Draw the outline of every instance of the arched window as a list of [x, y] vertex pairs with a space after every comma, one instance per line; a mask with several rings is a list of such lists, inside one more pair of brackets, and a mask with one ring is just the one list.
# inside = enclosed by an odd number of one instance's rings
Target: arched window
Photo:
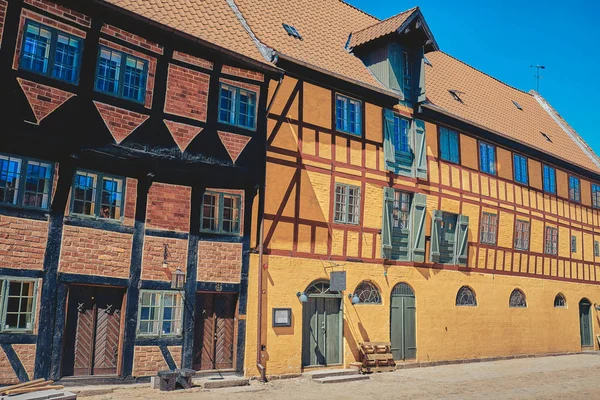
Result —
[[456, 297], [456, 306], [477, 306], [476, 296], [473, 290], [466, 286], [462, 286], [459, 290]]
[[554, 303], [554, 307], [557, 308], [562, 308], [566, 307], [566, 300], [563, 294], [559, 293], [555, 296]]
[[521, 290], [517, 289], [514, 289], [510, 296], [509, 305], [510, 307], [515, 308], [525, 308], [527, 307], [526, 298], [524, 294]]
[[330, 294], [338, 294], [338, 292], [334, 291], [330, 291], [330, 282], [326, 280], [322, 280], [314, 282], [307, 288], [308, 289], [304, 292], [308, 295], [311, 294], [319, 295]]
[[363, 281], [355, 289], [354, 293], [360, 300], [360, 304], [381, 304], [381, 296], [376, 286], [372, 283], [368, 281]]

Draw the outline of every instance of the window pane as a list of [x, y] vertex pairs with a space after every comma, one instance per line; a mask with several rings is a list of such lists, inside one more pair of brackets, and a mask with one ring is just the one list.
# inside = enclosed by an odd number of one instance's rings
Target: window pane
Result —
[[52, 184], [51, 179], [51, 174], [52, 166], [49, 164], [32, 161], [28, 161], [27, 166], [23, 202], [24, 206], [47, 209], [49, 205], [49, 199], [51, 192], [51, 188]]
[[336, 222], [346, 222], [346, 218], [347, 190], [347, 186], [341, 185], [336, 185], [335, 192], [335, 215], [334, 217]]
[[202, 230], [209, 231], [218, 231], [218, 195], [206, 193], [203, 198], [202, 223]]
[[256, 97], [255, 93], [248, 91], [240, 89], [239, 94], [239, 103], [238, 110], [239, 108], [238, 125], [247, 128], [254, 128], [255, 108], [256, 101]]
[[226, 85], [222, 85], [220, 92], [219, 115], [219, 121], [231, 124], [235, 124], [235, 103], [236, 99], [235, 92], [235, 88], [230, 87]]
[[96, 85], [97, 90], [113, 94], [118, 94], [121, 65], [121, 53], [105, 48], [101, 48], [98, 66]]
[[236, 196], [224, 195], [223, 198], [223, 224], [222, 231], [229, 233], [235, 233], [239, 232], [239, 223], [240, 201], [240, 197]]
[[14, 281], [7, 282], [8, 290], [6, 306], [6, 318], [3, 328], [7, 330], [26, 330], [28, 331], [33, 329], [33, 320], [34, 286], [34, 282]]
[[0, 202], [10, 204], [17, 204], [18, 193], [20, 189], [19, 185], [20, 179], [22, 161], [21, 159], [0, 155]]
[[96, 189], [97, 175], [85, 172], [79, 172], [76, 174], [73, 194], [73, 208], [72, 212], [78, 214], [88, 215], [90, 216], [95, 215], [95, 209]]
[[76, 82], [77, 76], [80, 53], [80, 48], [81, 42], [77, 39], [61, 33], [59, 33], [57, 38], [55, 52], [53, 70], [53, 77], [70, 82]]
[[411, 196], [407, 193], [396, 191], [394, 194], [395, 198], [394, 199], [392, 222], [393, 228], [404, 229], [409, 229], [410, 213], [410, 204]]
[[51, 36], [51, 32], [48, 30], [36, 24], [28, 23], [24, 36], [21, 58], [21, 67], [38, 73], [45, 74], [48, 72], [48, 66], [50, 50]]
[[102, 179], [103, 180], [100, 209], [100, 218], [113, 219], [120, 219], [122, 215], [123, 193], [123, 182], [121, 179], [109, 178], [106, 177]]
[[144, 101], [146, 82], [146, 66], [145, 61], [140, 60], [130, 56], [126, 56], [123, 80], [123, 88], [122, 97], [140, 102]]

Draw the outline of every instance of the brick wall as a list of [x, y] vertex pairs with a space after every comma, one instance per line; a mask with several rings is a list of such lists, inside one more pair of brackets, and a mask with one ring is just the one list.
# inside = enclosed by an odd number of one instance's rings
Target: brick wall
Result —
[[189, 118], [200, 121], [206, 121], [210, 77], [209, 75], [176, 65], [170, 63], [168, 72], [167, 91], [164, 111], [168, 113]]
[[251, 139], [251, 137], [232, 133], [223, 131], [218, 131], [219, 138], [226, 149], [232, 161], [235, 163], [244, 149]]
[[2, 42], [2, 38], [5, 21], [8, 4], [5, 0], [0, 0], [0, 47], [1, 49]]
[[125, 41], [136, 46], [140, 47], [161, 55], [164, 53], [164, 47], [156, 43], [150, 41], [142, 37], [133, 34], [123, 30], [111, 25], [103, 24], [101, 32], [105, 34]]
[[198, 266], [197, 281], [233, 283], [239, 283], [240, 279], [242, 260], [242, 244], [238, 243], [228, 243], [200, 241], [198, 251]]
[[177, 367], [180, 368], [181, 366], [182, 350], [181, 346], [167, 346], [168, 349]]
[[[187, 258], [188, 240], [145, 236], [142, 269], [142, 279], [146, 280], [171, 281], [173, 272], [179, 267], [185, 272], [187, 267]], [[165, 245], [167, 245], [167, 258], [168, 268], [162, 266], [164, 258]]]
[[115, 140], [118, 145], [124, 140], [148, 119], [149, 116], [113, 106], [95, 101], [94, 103], [107, 128]]
[[189, 187], [160, 183], [154, 183], [151, 187], [148, 194], [148, 202], [146, 227], [152, 229], [158, 229], [185, 232], [189, 232], [190, 220], [191, 198], [191, 188]]
[[[29, 377], [29, 379], [33, 379], [35, 359], [36, 344], [16, 344], [11, 346], [17, 355]], [[19, 383], [19, 381], [3, 349], [0, 349], [0, 385], [7, 385]]]
[[19, 380], [16, 375], [3, 349], [0, 349], [0, 384], [7, 385], [19, 383]]
[[224, 74], [231, 75], [259, 81], [264, 81], [264, 76], [262, 73], [245, 69], [243, 69], [226, 65], [223, 65], [221, 73]]
[[169, 369], [160, 349], [158, 346], [135, 346], [134, 350], [133, 373], [132, 373], [134, 377], [154, 376], [159, 371]]
[[173, 51], [173, 59], [192, 65], [211, 70], [213, 69], [213, 63], [207, 60], [197, 57], [178, 51]]
[[62, 272], [121, 278], [128, 278], [131, 258], [132, 236], [128, 234], [71, 226], [65, 226], [64, 228], [59, 270]]
[[31, 5], [50, 13], [74, 22], [85, 27], [91, 27], [91, 19], [87, 16], [83, 14], [60, 5], [54, 2], [47, 0], [25, 0], [24, 2]]
[[44, 221], [38, 221], [11, 217], [0, 215], [0, 266], [7, 268], [34, 270], [39, 270], [43, 269], [43, 259], [46, 246], [48, 231], [48, 223]]
[[74, 94], [52, 87], [40, 84], [20, 78], [17, 78], [18, 83], [23, 91], [34, 114], [37, 125], [46, 117], [57, 109], [76, 94]]
[[127, 178], [126, 181], [125, 199], [124, 216], [123, 224], [129, 226], [133, 226], [135, 218], [135, 211], [137, 199], [137, 190], [138, 180], [131, 178]]

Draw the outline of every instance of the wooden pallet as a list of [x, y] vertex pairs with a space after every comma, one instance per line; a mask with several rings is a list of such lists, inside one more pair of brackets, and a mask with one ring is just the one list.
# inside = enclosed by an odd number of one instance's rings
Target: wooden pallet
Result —
[[391, 343], [387, 342], [366, 342], [360, 344], [361, 355], [362, 361], [361, 372], [365, 373], [380, 372], [391, 372], [395, 370], [395, 362], [391, 350]]

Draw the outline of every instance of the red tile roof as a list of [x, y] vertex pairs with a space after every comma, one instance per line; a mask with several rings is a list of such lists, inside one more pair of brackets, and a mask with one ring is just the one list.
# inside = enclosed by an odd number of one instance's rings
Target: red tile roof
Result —
[[418, 9], [418, 6], [411, 9], [400, 13], [385, 20], [376, 23], [368, 27], [353, 33], [350, 42], [350, 47], [355, 47], [365, 43], [390, 34], [398, 30]]

